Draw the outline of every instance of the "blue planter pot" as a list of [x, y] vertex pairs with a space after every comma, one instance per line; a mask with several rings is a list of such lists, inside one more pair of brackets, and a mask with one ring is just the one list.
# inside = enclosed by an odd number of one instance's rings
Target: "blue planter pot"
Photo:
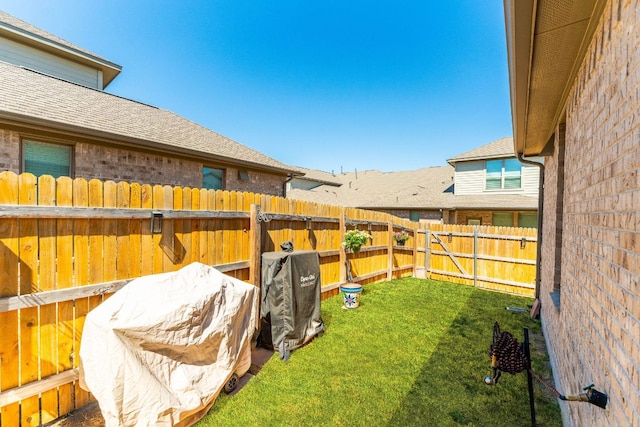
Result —
[[341, 287], [340, 285], [340, 290], [343, 294], [344, 299], [344, 303], [342, 308], [347, 309], [355, 309], [359, 307], [360, 303], [360, 297], [362, 290], [362, 286], [358, 284], [354, 283], [347, 283]]

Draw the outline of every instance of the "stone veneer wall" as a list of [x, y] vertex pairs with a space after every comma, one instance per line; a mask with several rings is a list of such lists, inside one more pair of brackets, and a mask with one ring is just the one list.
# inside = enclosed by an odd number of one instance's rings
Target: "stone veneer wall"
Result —
[[[623, 426], [640, 425], [640, 174], [640, 54], [640, 5], [638, 0], [612, 0], [606, 7], [569, 95], [567, 103], [564, 167], [557, 146], [554, 156], [546, 160], [541, 285], [543, 329], [551, 352], [557, 383], [562, 393], [575, 394], [592, 382], [597, 390], [607, 393], [610, 400], [606, 410], [586, 403], [562, 403], [567, 426]], [[560, 296], [559, 303], [551, 298], [552, 293]], [[560, 128], [555, 138], [563, 137]]]
[[[202, 173], [203, 163], [192, 160], [174, 158], [161, 154], [157, 154], [79, 142], [74, 145], [74, 167], [75, 177], [93, 179], [135, 182], [151, 184], [187, 186], [197, 188], [202, 187]], [[283, 196], [286, 176], [245, 169], [248, 180], [242, 180], [237, 168], [228, 166], [218, 166], [225, 170], [224, 181], [224, 190], [245, 191], [270, 195]], [[0, 129], [0, 171], [5, 170], [20, 173], [20, 136], [17, 132]]]

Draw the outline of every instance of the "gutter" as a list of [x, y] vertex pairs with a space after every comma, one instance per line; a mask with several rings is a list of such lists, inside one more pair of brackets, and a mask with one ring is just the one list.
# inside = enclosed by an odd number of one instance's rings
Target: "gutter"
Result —
[[239, 159], [217, 154], [204, 152], [193, 149], [168, 145], [162, 142], [151, 141], [92, 128], [83, 127], [78, 125], [63, 123], [31, 116], [27, 116], [10, 112], [0, 111], [0, 124], [16, 131], [36, 136], [41, 132], [62, 134], [74, 138], [80, 138], [86, 141], [129, 149], [135, 148], [143, 150], [150, 150], [155, 153], [162, 153], [170, 155], [179, 155], [199, 161], [206, 160], [222, 163], [237, 167], [245, 167], [255, 170], [272, 172], [289, 175], [303, 174], [302, 171]]
[[18, 27], [6, 22], [0, 22], [0, 32], [5, 33], [9, 39], [43, 50], [54, 55], [68, 59], [95, 68], [97, 66], [102, 71], [104, 76], [103, 89], [111, 83], [118, 75], [122, 70], [122, 66], [86, 50], [66, 41], [62, 42], [51, 37], [57, 37], [53, 35], [48, 36], [32, 32], [23, 28]]
[[543, 201], [544, 187], [544, 182], [545, 168], [543, 163], [528, 160], [523, 158], [523, 153], [518, 152], [517, 155], [519, 161], [523, 163], [538, 167], [539, 169], [539, 180], [538, 203], [538, 218], [537, 241], [536, 268], [535, 291], [535, 299], [539, 301], [541, 282], [541, 255], [542, 247], [543, 217], [544, 199]]
[[287, 196], [287, 185], [296, 175], [292, 173], [290, 173], [287, 177], [283, 184], [283, 197], [286, 198]]

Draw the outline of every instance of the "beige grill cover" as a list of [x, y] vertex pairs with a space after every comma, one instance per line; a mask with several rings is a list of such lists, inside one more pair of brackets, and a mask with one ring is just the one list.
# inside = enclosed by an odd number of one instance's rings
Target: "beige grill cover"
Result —
[[223, 274], [214, 268], [200, 263], [193, 263], [175, 272], [143, 277], [132, 281], [87, 315], [81, 341], [80, 358], [80, 384], [96, 397], [107, 426], [160, 426], [191, 425], [206, 412], [224, 386], [235, 372], [241, 377], [251, 365], [251, 341], [257, 328], [259, 296], [259, 288]]

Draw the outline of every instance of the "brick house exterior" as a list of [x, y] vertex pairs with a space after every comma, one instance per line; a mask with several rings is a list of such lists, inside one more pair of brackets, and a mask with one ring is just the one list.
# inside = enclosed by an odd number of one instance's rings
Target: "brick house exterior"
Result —
[[565, 426], [640, 426], [640, 174], [640, 122], [637, 118], [640, 107], [640, 2], [636, 0], [565, 2], [541, 2], [506, 0], [505, 5], [514, 129], [516, 151], [527, 156], [545, 155], [542, 236], [538, 295], [541, 302], [541, 319], [554, 370], [556, 386], [562, 394], [576, 394], [590, 384], [609, 396], [606, 410], [588, 403], [566, 402], [561, 404]]
[[[74, 177], [79, 178], [134, 182], [164, 185], [176, 185], [197, 188], [202, 186], [203, 162], [196, 159], [181, 158], [177, 156], [163, 155], [156, 153], [117, 148], [82, 142], [74, 143]], [[275, 195], [283, 195], [283, 185], [287, 175], [235, 167], [222, 163], [218, 165], [225, 170], [223, 185], [225, 189]], [[6, 170], [21, 173], [20, 156], [21, 132], [0, 128], [0, 170]], [[248, 179], [241, 179], [241, 170], [246, 171]]]
[[[285, 196], [285, 183], [300, 171], [168, 111], [104, 92], [104, 88], [119, 74], [122, 67], [5, 13], [0, 12], [0, 142], [0, 169], [18, 173], [31, 172], [26, 166], [25, 144], [62, 147], [70, 153], [66, 165], [69, 176], [91, 179], [137, 182], [148, 184], [173, 185], [243, 191], [281, 196]], [[212, 188], [204, 179], [206, 170], [214, 170], [218, 179]]]

